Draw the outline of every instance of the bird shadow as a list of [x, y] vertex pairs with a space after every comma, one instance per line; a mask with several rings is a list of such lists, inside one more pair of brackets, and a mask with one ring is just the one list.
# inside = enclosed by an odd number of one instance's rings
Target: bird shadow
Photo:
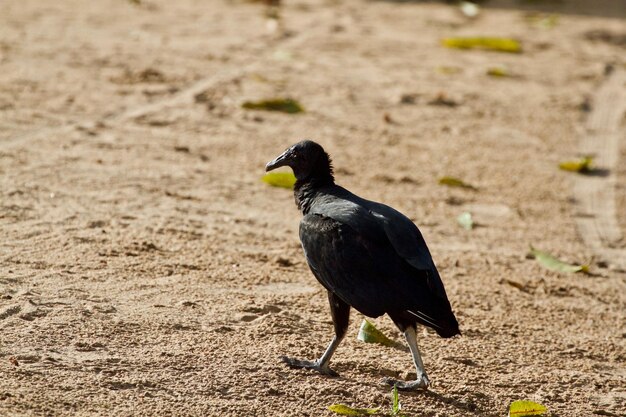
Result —
[[[379, 390], [383, 393], [388, 393], [392, 386], [386, 382], [385, 377], [400, 378], [400, 372], [389, 369], [382, 369], [374, 367], [360, 367], [359, 371], [360, 377], [345, 376], [345, 373], [354, 368], [354, 364], [337, 364], [335, 369], [340, 373], [337, 375], [324, 375], [312, 370], [302, 370], [311, 377], [322, 378], [329, 380], [342, 381], [350, 383], [362, 385], [366, 385]], [[459, 399], [452, 395], [435, 392], [432, 387], [426, 390], [405, 391], [405, 390], [400, 391], [402, 396], [409, 397], [426, 397], [440, 403], [454, 407], [459, 410], [459, 415], [470, 416], [480, 416], [495, 417], [500, 415], [488, 412], [485, 408], [480, 406], [475, 400], [486, 399], [486, 395], [479, 392], [474, 392], [473, 398], [465, 399]], [[363, 382], [363, 373], [380, 381], [377, 382]], [[281, 358], [282, 365], [293, 369]]]
[[[491, 0], [487, 1], [477, 1], [483, 9], [492, 9], [515, 10], [530, 13], [550, 13], [564, 15], [576, 15], [605, 17], [616, 18], [622, 18], [626, 17], [626, 0], [605, 0], [583, 1], [561, 0], [545, 0], [541, 1], [521, 0]], [[457, 2], [449, 0], [377, 0], [392, 3], [404, 3], [408, 4], [433, 3], [437, 3], [456, 4]]]
[[[467, 400], [462, 400], [450, 395], [439, 393], [429, 388], [428, 390], [410, 391], [402, 391], [402, 395], [412, 397], [426, 397], [438, 402], [455, 407], [459, 410], [459, 415], [468, 416], [491, 416], [495, 417], [500, 415], [496, 413], [491, 413], [482, 408], [471, 399]], [[477, 393], [479, 397], [487, 397], [481, 393]]]
[[[467, 399], [459, 399], [452, 395], [436, 392], [431, 388], [426, 390], [404, 391], [399, 390], [402, 396], [415, 397], [427, 397], [437, 402], [455, 407], [459, 410], [458, 415], [471, 416], [499, 416], [499, 414], [488, 412], [485, 408], [480, 406], [475, 400], [486, 399], [486, 395], [479, 392], [474, 392], [473, 398]], [[375, 367], [365, 367], [361, 366], [359, 369], [359, 375], [365, 374], [380, 381], [366, 384], [381, 391], [381, 393], [388, 393], [392, 386], [385, 380], [387, 377], [396, 378], [400, 378], [400, 372], [389, 369], [382, 369]], [[355, 368], [353, 364], [340, 364], [337, 369], [341, 375], [336, 379], [352, 383], [363, 384], [363, 377], [347, 377], [343, 374], [351, 368]]]

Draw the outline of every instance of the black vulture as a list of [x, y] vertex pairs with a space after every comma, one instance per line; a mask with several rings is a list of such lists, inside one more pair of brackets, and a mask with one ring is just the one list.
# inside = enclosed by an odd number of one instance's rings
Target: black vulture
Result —
[[266, 165], [266, 172], [285, 165], [291, 167], [296, 178], [294, 193], [296, 204], [303, 214], [299, 229], [299, 233], [306, 260], [314, 276], [327, 289], [335, 336], [320, 359], [312, 362], [285, 357], [281, 358], [291, 367], [314, 369], [323, 374], [338, 376], [329, 366], [332, 355], [345, 335], [349, 322], [350, 306], [369, 317], [378, 317], [386, 313], [405, 336], [418, 374], [416, 380], [410, 382], [391, 380], [386, 381], [402, 389], [428, 388], [429, 382], [417, 345], [416, 330], [418, 323], [433, 329], [442, 337], [447, 338], [460, 334], [458, 323], [452, 310], [439, 274], [420, 231], [410, 219], [389, 206], [364, 199], [335, 184], [330, 157], [319, 144], [306, 139], [294, 145]]

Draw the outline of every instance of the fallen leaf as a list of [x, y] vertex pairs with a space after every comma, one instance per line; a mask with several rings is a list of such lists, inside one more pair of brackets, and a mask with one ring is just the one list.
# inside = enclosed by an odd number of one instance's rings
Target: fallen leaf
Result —
[[289, 189], [293, 189], [296, 179], [293, 173], [289, 172], [274, 172], [272, 173], [267, 173], [262, 177], [262, 181], [272, 186], [285, 188]]
[[435, 98], [428, 102], [429, 105], [435, 105], [453, 107], [459, 106], [457, 102], [449, 98], [448, 98], [446, 94], [442, 92], [440, 92]]
[[562, 162], [558, 165], [560, 169], [573, 172], [586, 173], [590, 172], [592, 169], [593, 157], [589, 156], [585, 156], [577, 160], [571, 160]]
[[502, 67], [490, 67], [492, 68], [488, 68], [486, 74], [493, 77], [509, 77], [511, 76], [509, 72], [506, 68]]
[[473, 18], [477, 17], [480, 12], [480, 7], [476, 4], [472, 2], [468, 1], [462, 1], [459, 5], [459, 7], [461, 11], [465, 16], [469, 18]]
[[305, 111], [303, 107], [297, 101], [290, 98], [273, 98], [275, 99], [262, 100], [254, 102], [248, 101], [243, 103], [242, 106], [245, 109], [257, 110], [274, 111], [282, 112], [291, 114], [300, 113]]
[[530, 254], [543, 266], [548, 269], [560, 272], [570, 273], [581, 272], [589, 273], [589, 265], [574, 265], [563, 262], [546, 252], [544, 252], [534, 248], [531, 245], [530, 250]]
[[453, 38], [446, 38], [442, 39], [442, 43], [445, 47], [461, 49], [483, 49], [511, 53], [518, 53], [522, 52], [521, 43], [515, 39], [491, 37], [455, 37]]
[[437, 72], [443, 74], [449, 75], [456, 74], [462, 72], [462, 70], [460, 67], [450, 66], [438, 66], [436, 69]]
[[383, 115], [383, 119], [385, 123], [390, 124], [395, 124], [395, 122], [389, 113], [384, 113]]
[[368, 415], [372, 415], [377, 414], [380, 408], [353, 408], [343, 404], [334, 404], [328, 407], [329, 410], [341, 415], [352, 416]]
[[394, 347], [398, 346], [398, 343], [390, 339], [386, 336], [371, 323], [367, 320], [363, 320], [358, 333], [357, 339], [367, 343], [376, 343], [388, 346]]
[[268, 7], [265, 11], [265, 17], [271, 20], [277, 21], [281, 19], [280, 13], [280, 9], [277, 7]]
[[509, 410], [509, 417], [516, 417], [539, 416], [544, 414], [548, 411], [546, 407], [540, 404], [531, 401], [527, 401], [515, 401], [510, 405]]
[[400, 415], [399, 414], [402, 408], [402, 406], [399, 400], [398, 391], [396, 385], [394, 385], [392, 391], [392, 404], [391, 415], [394, 416]]
[[468, 230], [472, 230], [474, 225], [474, 224], [471, 213], [469, 212], [464, 212], [457, 217], [457, 221], [464, 229]]
[[415, 104], [419, 98], [419, 94], [413, 93], [405, 93], [400, 96], [399, 102], [402, 104]]
[[272, 81], [263, 75], [258, 73], [252, 73], [248, 76], [253, 80], [262, 83], [269, 83]]
[[439, 179], [439, 184], [445, 185], [453, 187], [457, 187], [474, 190], [478, 189], [474, 186], [454, 177], [444, 176]]

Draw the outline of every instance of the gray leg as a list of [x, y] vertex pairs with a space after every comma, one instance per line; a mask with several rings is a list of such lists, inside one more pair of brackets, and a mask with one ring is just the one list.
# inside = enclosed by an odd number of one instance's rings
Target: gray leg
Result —
[[427, 388], [430, 383], [429, 379], [425, 371], [422, 359], [418, 348], [416, 334], [416, 327], [408, 327], [405, 332], [405, 337], [409, 346], [413, 359], [416, 369], [416, 373], [417, 377], [416, 382], [419, 382], [418, 387], [421, 388]]
[[292, 368], [298, 368], [313, 369], [323, 374], [333, 376], [340, 376], [328, 366], [335, 351], [345, 336], [349, 322], [349, 318], [350, 306], [342, 301], [332, 293], [328, 291], [328, 295], [335, 331], [335, 335], [322, 356], [317, 361], [309, 361], [286, 357], [286, 356], [281, 357], [282, 361]]
[[417, 377], [415, 381], [408, 382], [391, 379], [384, 381], [391, 385], [395, 385], [400, 390], [404, 390], [427, 389], [430, 383], [430, 381], [425, 371], [422, 359], [418, 348], [416, 334], [416, 327], [410, 326], [405, 329], [404, 333], [411, 352], [416, 369], [416, 373]]
[[300, 360], [295, 358], [291, 358], [284, 356], [281, 357], [282, 361], [292, 368], [303, 368], [316, 370], [322, 374], [336, 377], [340, 375], [329, 367], [330, 360], [334, 352], [344, 337], [339, 338], [336, 335], [332, 340], [321, 358], [315, 361]]

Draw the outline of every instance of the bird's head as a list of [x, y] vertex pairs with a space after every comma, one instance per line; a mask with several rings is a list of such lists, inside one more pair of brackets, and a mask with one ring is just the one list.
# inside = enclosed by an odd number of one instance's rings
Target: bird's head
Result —
[[332, 164], [329, 156], [320, 145], [315, 142], [308, 140], [304, 140], [293, 145], [276, 158], [266, 165], [266, 171], [270, 171], [283, 166], [287, 166], [291, 167], [297, 180], [301, 182], [312, 181], [324, 182], [327, 181], [333, 182], [333, 173]]

